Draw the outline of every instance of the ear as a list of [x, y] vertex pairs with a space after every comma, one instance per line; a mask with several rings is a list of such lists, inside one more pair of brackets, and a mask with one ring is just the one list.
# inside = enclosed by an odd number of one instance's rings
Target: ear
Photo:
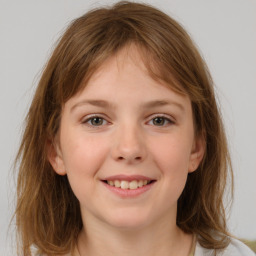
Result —
[[203, 158], [205, 151], [205, 141], [204, 136], [198, 136], [198, 137], [194, 139], [194, 141], [190, 157], [190, 159], [188, 171], [189, 173], [193, 172], [197, 169], [201, 162]]
[[62, 154], [60, 148], [59, 143], [57, 143], [53, 140], [49, 140], [47, 143], [47, 154], [48, 160], [56, 173], [60, 175], [66, 175], [65, 165], [64, 164]]

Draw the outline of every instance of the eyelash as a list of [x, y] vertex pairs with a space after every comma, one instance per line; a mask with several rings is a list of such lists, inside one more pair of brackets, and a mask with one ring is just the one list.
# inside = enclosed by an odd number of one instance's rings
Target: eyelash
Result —
[[[173, 124], [175, 123], [168, 115], [168, 117], [162, 114], [155, 114], [157, 115], [153, 116], [153, 118], [151, 118], [149, 122], [150, 122], [158, 118], [160, 118], [164, 120], [164, 125], [160, 125], [160, 127], [165, 127], [167, 124], [168, 126]], [[153, 125], [157, 127], [159, 125]]]
[[[106, 125], [108, 122], [105, 118], [100, 116], [101, 115], [92, 115], [94, 116], [90, 116], [81, 122], [83, 123], [81, 124], [85, 124], [89, 126], [94, 128], [98, 128], [98, 127]], [[166, 115], [161, 114], [157, 114], [153, 116], [148, 122], [152, 122], [156, 119], [158, 118], [163, 119], [164, 123], [163, 125], [159, 125], [159, 127], [164, 127], [168, 125], [171, 125], [175, 123], [171, 118], [164, 116]], [[95, 117], [95, 119], [97, 118], [101, 120], [102, 120], [103, 123], [99, 125], [93, 125], [92, 122]], [[151, 124], [154, 126], [158, 127], [158, 125]]]
[[92, 120], [97, 118], [101, 120], [104, 120], [102, 121], [108, 123], [105, 118], [104, 118], [99, 115], [93, 115], [91, 116], [90, 116], [84, 120], [83, 119], [82, 124], [85, 124], [91, 127], [95, 127], [95, 128], [99, 127], [103, 125], [104, 125], [106, 124], [98, 125], [94, 125], [91, 123], [90, 125], [90, 122], [92, 122]]

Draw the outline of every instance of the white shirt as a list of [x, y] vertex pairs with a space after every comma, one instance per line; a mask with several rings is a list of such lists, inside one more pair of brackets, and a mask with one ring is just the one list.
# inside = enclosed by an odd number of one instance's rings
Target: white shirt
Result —
[[[239, 240], [231, 238], [231, 241], [227, 248], [220, 252], [217, 252], [217, 256], [254, 256], [256, 255], [252, 250]], [[201, 247], [199, 243], [197, 242], [194, 256], [215, 256], [214, 251], [213, 249], [208, 249]]]
[[[217, 252], [216, 256], [254, 256], [256, 255], [252, 250], [239, 240], [231, 238], [231, 241], [227, 248], [226, 248], [220, 252]], [[201, 247], [199, 243], [197, 241], [196, 245], [195, 252], [194, 256], [215, 256], [215, 253], [213, 249], [208, 249]], [[74, 256], [80, 256], [78, 251], [76, 247], [75, 249], [75, 253], [71, 255]], [[70, 255], [72, 254], [68, 254], [65, 256], [72, 256]]]

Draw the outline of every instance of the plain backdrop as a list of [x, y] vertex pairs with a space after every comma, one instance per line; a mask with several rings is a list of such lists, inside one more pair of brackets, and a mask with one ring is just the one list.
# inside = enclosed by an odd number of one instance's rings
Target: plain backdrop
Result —
[[[232, 233], [241, 238], [256, 239], [256, 0], [163, 0], [155, 1], [145, 0], [144, 3], [149, 3], [163, 10], [180, 22], [188, 31], [198, 46], [209, 67], [216, 85], [233, 160], [235, 176], [235, 190], [233, 207], [230, 213], [229, 227]], [[22, 131], [22, 124], [43, 66], [51, 53], [54, 43], [71, 20], [81, 15], [89, 9], [102, 5], [110, 4], [115, 1], [69, 0], [0, 0], [0, 119], [0, 152], [1, 156], [0, 197], [0, 256], [16, 255], [13, 245], [15, 224], [13, 223], [9, 226], [14, 207], [15, 189], [15, 183], [12, 171], [12, 165], [19, 143]]]

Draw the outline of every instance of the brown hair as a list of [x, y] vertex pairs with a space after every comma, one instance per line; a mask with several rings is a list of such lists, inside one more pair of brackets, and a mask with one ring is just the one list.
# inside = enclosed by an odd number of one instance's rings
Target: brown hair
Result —
[[205, 136], [206, 151], [203, 159], [197, 171], [190, 173], [184, 190], [178, 201], [177, 224], [184, 232], [197, 234], [201, 245], [207, 248], [225, 248], [229, 243], [223, 199], [228, 174], [230, 170], [232, 182], [232, 170], [223, 126], [215, 98], [213, 84], [206, 66], [190, 37], [178, 23], [162, 12], [148, 5], [128, 2], [119, 2], [112, 7], [93, 10], [73, 21], [59, 41], [49, 61], [44, 70], [26, 119], [26, 126], [17, 158], [19, 169], [17, 192], [16, 222], [21, 245], [21, 253], [26, 256], [31, 255], [30, 248], [33, 244], [41, 254], [56, 255], [70, 251], [82, 226], [79, 204], [71, 189], [66, 176], [59, 176], [53, 170], [47, 159], [47, 145], [55, 136], [58, 131], [63, 104], [83, 88], [94, 71], [108, 58], [130, 43], [135, 44], [141, 50], [145, 64], [153, 78], [164, 81], [177, 91], [188, 95], [191, 100], [196, 130], [197, 135]]

